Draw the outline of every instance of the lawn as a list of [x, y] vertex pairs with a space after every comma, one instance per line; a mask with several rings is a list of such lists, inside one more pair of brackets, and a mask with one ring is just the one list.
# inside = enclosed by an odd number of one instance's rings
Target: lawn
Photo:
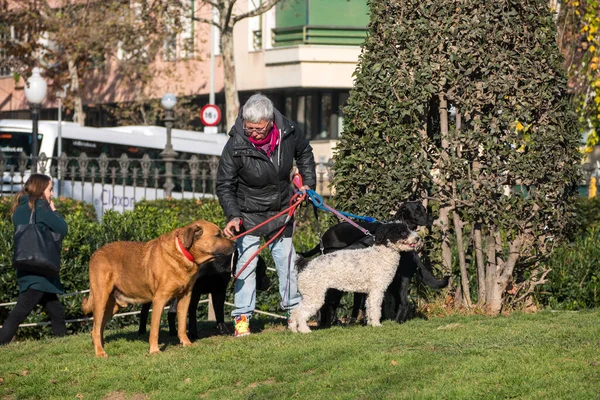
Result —
[[[148, 335], [137, 337], [134, 327], [106, 332], [107, 359], [95, 359], [89, 333], [57, 339], [34, 340], [13, 343], [0, 349], [0, 397], [8, 399], [197, 399], [244, 398], [267, 399], [506, 399], [600, 399], [600, 309], [580, 312], [539, 312], [535, 314], [515, 313], [509, 316], [491, 317], [474, 315], [412, 320], [402, 325], [386, 322], [379, 328], [356, 326], [313, 331], [310, 335], [292, 334], [277, 321], [255, 319], [252, 326], [258, 333], [242, 338], [211, 336], [199, 340], [191, 348], [183, 348], [162, 329], [160, 339], [164, 349], [161, 354], [148, 355]], [[209, 322], [199, 326], [209, 333], [213, 331]]]

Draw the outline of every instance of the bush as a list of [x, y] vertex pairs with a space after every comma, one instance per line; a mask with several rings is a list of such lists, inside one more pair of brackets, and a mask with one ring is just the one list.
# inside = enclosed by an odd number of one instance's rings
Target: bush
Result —
[[[192, 200], [188, 199], [145, 201], [137, 202], [134, 210], [121, 213], [107, 210], [99, 223], [92, 205], [68, 199], [57, 199], [55, 203], [69, 225], [69, 233], [63, 242], [61, 280], [67, 294], [84, 290], [89, 288], [88, 265], [91, 255], [99, 248], [108, 243], [121, 240], [144, 241], [151, 240], [180, 226], [184, 226], [198, 219], [205, 219], [224, 228], [225, 218], [218, 202], [214, 200]], [[3, 217], [0, 222], [0, 302], [12, 302], [17, 298], [18, 288], [12, 263], [12, 246], [13, 226], [10, 217], [12, 198], [1, 197], [0, 202], [0, 213]], [[298, 215], [298, 220], [294, 243], [298, 251], [305, 251], [318, 244], [318, 235], [312, 211], [302, 207]], [[265, 311], [281, 314], [279, 307], [280, 300], [276, 272], [267, 271], [273, 284], [269, 291], [259, 293], [257, 297], [257, 307]], [[82, 298], [85, 294], [61, 296], [61, 300], [64, 305], [67, 319], [75, 319], [83, 317], [80, 307]], [[35, 338], [51, 334], [48, 326], [18, 329], [18, 337], [30, 337]], [[138, 323], [138, 317], [112, 318], [109, 328]], [[27, 323], [47, 321], [47, 317], [41, 308], [37, 307], [27, 320]], [[87, 331], [91, 329], [91, 322], [79, 322], [67, 325], [71, 332]], [[337, 220], [330, 214], [320, 213], [320, 223], [322, 232]], [[0, 321], [5, 320], [11, 307], [0, 307]], [[265, 251], [264, 256], [270, 269], [275, 267], [269, 253]], [[206, 305], [199, 307], [199, 317], [206, 318]], [[233, 303], [233, 294], [231, 289], [227, 300]], [[140, 306], [132, 306], [120, 311], [128, 311]]]
[[598, 244], [600, 240], [600, 229], [594, 226], [588, 233], [571, 243], [556, 250], [548, 261], [547, 266], [553, 270], [548, 275], [548, 283], [539, 287], [538, 292], [538, 300], [543, 304], [556, 309], [576, 310], [600, 306], [600, 270], [597, 265], [600, 258], [600, 248]]
[[585, 234], [592, 228], [600, 226], [600, 197], [590, 198], [579, 198], [576, 203], [575, 212], [571, 222], [571, 226], [569, 232], [569, 238], [573, 241]]
[[569, 234], [570, 242], [559, 247], [552, 253], [544, 263], [544, 267], [550, 268], [551, 272], [547, 276], [547, 283], [536, 288], [536, 300], [542, 305], [556, 309], [562, 309], [575, 310], [600, 306], [600, 271], [597, 266], [600, 256], [600, 249], [598, 245], [600, 238], [600, 197], [590, 199], [586, 198], [578, 198]]

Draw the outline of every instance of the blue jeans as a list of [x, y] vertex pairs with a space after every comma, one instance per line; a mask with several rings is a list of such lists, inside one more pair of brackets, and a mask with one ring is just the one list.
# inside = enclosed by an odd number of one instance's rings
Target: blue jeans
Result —
[[[270, 250], [275, 264], [279, 282], [279, 291], [282, 299], [281, 308], [286, 311], [290, 311], [297, 306], [301, 299], [297, 286], [296, 253], [292, 243], [292, 237], [288, 238], [279, 238], [269, 245]], [[232, 312], [233, 317], [240, 315], [246, 315], [250, 317], [255, 308], [256, 296], [256, 268], [258, 259], [254, 258], [250, 264], [246, 267], [234, 284], [234, 298], [235, 308]], [[247, 235], [237, 240], [237, 246], [240, 256], [237, 264], [236, 271], [239, 271], [251, 256], [257, 251], [260, 246], [260, 237], [256, 236]]]

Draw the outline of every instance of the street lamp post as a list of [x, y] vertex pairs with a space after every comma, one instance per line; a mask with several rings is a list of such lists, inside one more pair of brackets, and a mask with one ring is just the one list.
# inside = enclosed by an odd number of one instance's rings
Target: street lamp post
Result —
[[[62, 154], [62, 101], [66, 96], [66, 92], [70, 84], [65, 84], [67, 85], [63, 85], [63, 91], [57, 91], [56, 95], [58, 103], [58, 137], [57, 139], [58, 143], [57, 154], [59, 158]], [[62, 170], [60, 162], [58, 162], [58, 195], [61, 196], [62, 192]]]
[[165, 180], [164, 186], [166, 198], [170, 198], [175, 185], [173, 182], [173, 164], [178, 154], [173, 149], [171, 141], [171, 132], [174, 120], [173, 109], [177, 101], [176, 96], [167, 92], [161, 99], [161, 104], [165, 110], [165, 116], [164, 120], [166, 128], [167, 140], [164, 150], [160, 154], [165, 162]]
[[41, 69], [34, 66], [31, 77], [27, 80], [25, 88], [25, 95], [30, 105], [33, 123], [32, 134], [32, 147], [31, 151], [32, 163], [32, 173], [37, 173], [38, 147], [38, 125], [40, 106], [47, 93], [47, 85], [45, 80], [40, 75]]

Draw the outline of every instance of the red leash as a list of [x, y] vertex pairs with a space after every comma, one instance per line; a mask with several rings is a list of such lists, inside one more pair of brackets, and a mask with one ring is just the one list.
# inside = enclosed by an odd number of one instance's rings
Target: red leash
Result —
[[[288, 223], [294, 215], [296, 210], [298, 207], [306, 197], [306, 193], [295, 193], [290, 200], [290, 206], [272, 217], [241, 234], [235, 236], [230, 240], [235, 240], [248, 234], [282, 215], [287, 213], [288, 216], [280, 230], [268, 241], [262, 246], [250, 257], [239, 271], [234, 275], [234, 280], [237, 280], [240, 275], [255, 257], [278, 237], [283, 233]], [[302, 187], [302, 180], [299, 174], [295, 174], [293, 180], [294, 183], [298, 188]]]

